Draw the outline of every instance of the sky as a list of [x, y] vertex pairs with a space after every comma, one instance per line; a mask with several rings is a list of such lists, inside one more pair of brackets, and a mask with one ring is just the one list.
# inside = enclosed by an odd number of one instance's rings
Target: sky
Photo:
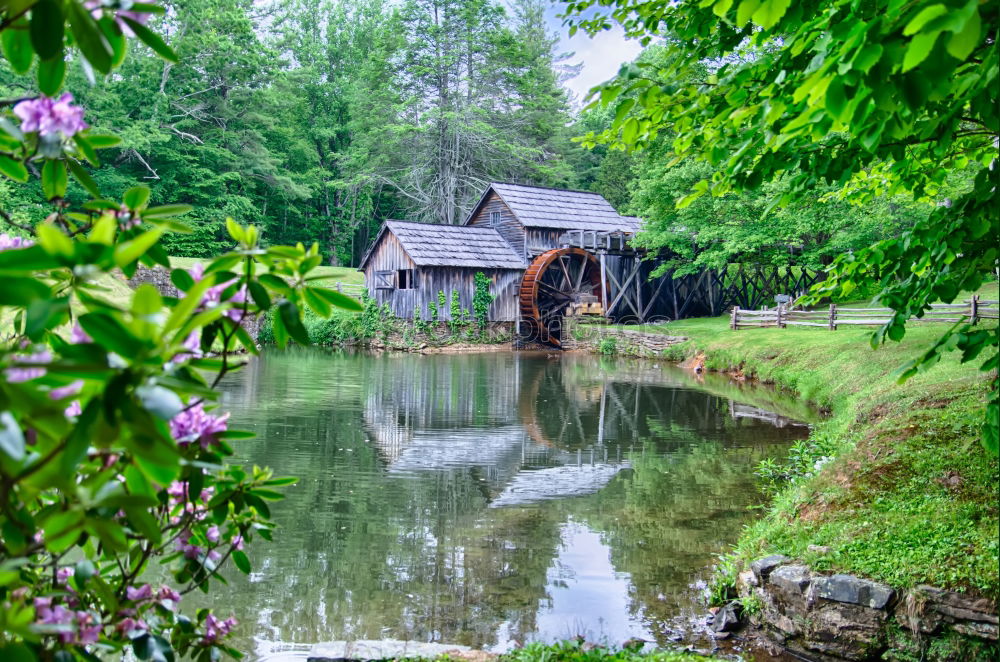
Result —
[[574, 94], [574, 106], [580, 106], [590, 88], [613, 77], [617, 72], [621, 64], [635, 59], [642, 49], [637, 41], [625, 39], [623, 30], [616, 24], [614, 30], [603, 32], [592, 38], [581, 30], [572, 38], [568, 38], [568, 29], [557, 16], [563, 5], [554, 3], [546, 12], [546, 21], [550, 32], [560, 35], [559, 53], [571, 52], [575, 55], [568, 60], [568, 64], [583, 64], [579, 75], [563, 84]]

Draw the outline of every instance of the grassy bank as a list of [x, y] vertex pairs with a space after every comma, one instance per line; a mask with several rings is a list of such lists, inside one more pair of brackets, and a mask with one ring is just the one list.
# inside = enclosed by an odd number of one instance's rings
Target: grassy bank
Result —
[[763, 467], [762, 475], [775, 483], [775, 500], [764, 516], [741, 535], [727, 578], [751, 560], [770, 553], [781, 553], [803, 560], [817, 570], [845, 572], [872, 578], [902, 589], [923, 583], [994, 598], [1000, 597], [998, 565], [998, 461], [981, 448], [978, 431], [988, 384], [974, 363], [962, 365], [955, 354], [900, 386], [893, 372], [943, 330], [942, 325], [912, 326], [904, 340], [872, 350], [868, 343], [871, 329], [844, 328], [835, 332], [810, 328], [729, 330], [725, 318], [678, 321], [647, 330], [690, 337], [686, 344], [672, 349], [675, 356], [704, 354], [707, 369], [737, 372], [785, 387], [833, 413], [830, 419], [817, 425], [808, 440], [794, 447], [787, 464]]

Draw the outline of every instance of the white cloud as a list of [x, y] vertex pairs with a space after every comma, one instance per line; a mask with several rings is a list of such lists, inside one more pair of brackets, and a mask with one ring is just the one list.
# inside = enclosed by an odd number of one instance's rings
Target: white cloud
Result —
[[579, 31], [571, 39], [568, 35], [568, 27], [562, 25], [561, 19], [556, 16], [562, 9], [562, 5], [552, 5], [546, 13], [547, 22], [550, 30], [556, 32], [560, 36], [559, 53], [574, 53], [567, 63], [583, 65], [579, 74], [563, 84], [573, 93], [575, 104], [580, 104], [591, 88], [613, 77], [623, 63], [633, 61], [640, 53], [643, 47], [635, 40], [627, 39], [622, 28], [616, 23], [612, 30], [601, 32], [592, 38], [583, 31]]

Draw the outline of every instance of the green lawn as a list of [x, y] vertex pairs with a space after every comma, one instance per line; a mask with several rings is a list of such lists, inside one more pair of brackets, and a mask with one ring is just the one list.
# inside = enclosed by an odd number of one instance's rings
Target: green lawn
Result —
[[[809, 441], [796, 450], [811, 462], [826, 455], [835, 457], [813, 476], [802, 477], [778, 492], [770, 512], [743, 534], [736, 552], [741, 563], [772, 552], [802, 559], [817, 569], [855, 573], [904, 588], [923, 583], [1000, 597], [997, 494], [1000, 483], [1000, 464], [981, 447], [979, 433], [988, 386], [986, 376], [978, 371], [980, 361], [962, 365], [955, 353], [903, 384], [898, 384], [894, 372], [946, 329], [947, 325], [910, 325], [902, 342], [870, 348], [872, 328], [842, 327], [836, 331], [808, 327], [729, 330], [727, 317], [678, 321], [646, 328], [651, 331], [690, 337], [688, 342], [672, 351], [672, 356], [703, 354], [708, 369], [740, 372], [780, 385], [833, 412], [833, 417], [815, 427]], [[980, 293], [996, 299], [996, 284]], [[809, 546], [829, 547], [829, 551], [810, 551]]]

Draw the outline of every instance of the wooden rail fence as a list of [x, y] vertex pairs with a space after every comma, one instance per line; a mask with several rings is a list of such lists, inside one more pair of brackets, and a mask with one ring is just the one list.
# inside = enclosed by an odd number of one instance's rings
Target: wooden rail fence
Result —
[[[842, 325], [858, 325], [881, 326], [890, 320], [895, 311], [888, 308], [841, 308], [831, 303], [828, 310], [794, 310], [781, 305], [773, 309], [747, 310], [736, 306], [732, 308], [730, 324], [731, 329], [770, 327], [805, 326], [824, 327], [833, 331]], [[909, 318], [909, 322], [923, 323], [928, 322], [955, 323], [966, 320], [975, 325], [981, 319], [998, 319], [998, 300], [982, 300], [976, 295], [967, 301], [951, 304], [932, 304], [930, 310], [925, 311], [923, 317]]]
[[332, 285], [332, 289], [334, 289], [338, 292], [356, 298], [360, 298], [367, 289], [365, 285], [361, 284], [350, 284], [337, 281]]

